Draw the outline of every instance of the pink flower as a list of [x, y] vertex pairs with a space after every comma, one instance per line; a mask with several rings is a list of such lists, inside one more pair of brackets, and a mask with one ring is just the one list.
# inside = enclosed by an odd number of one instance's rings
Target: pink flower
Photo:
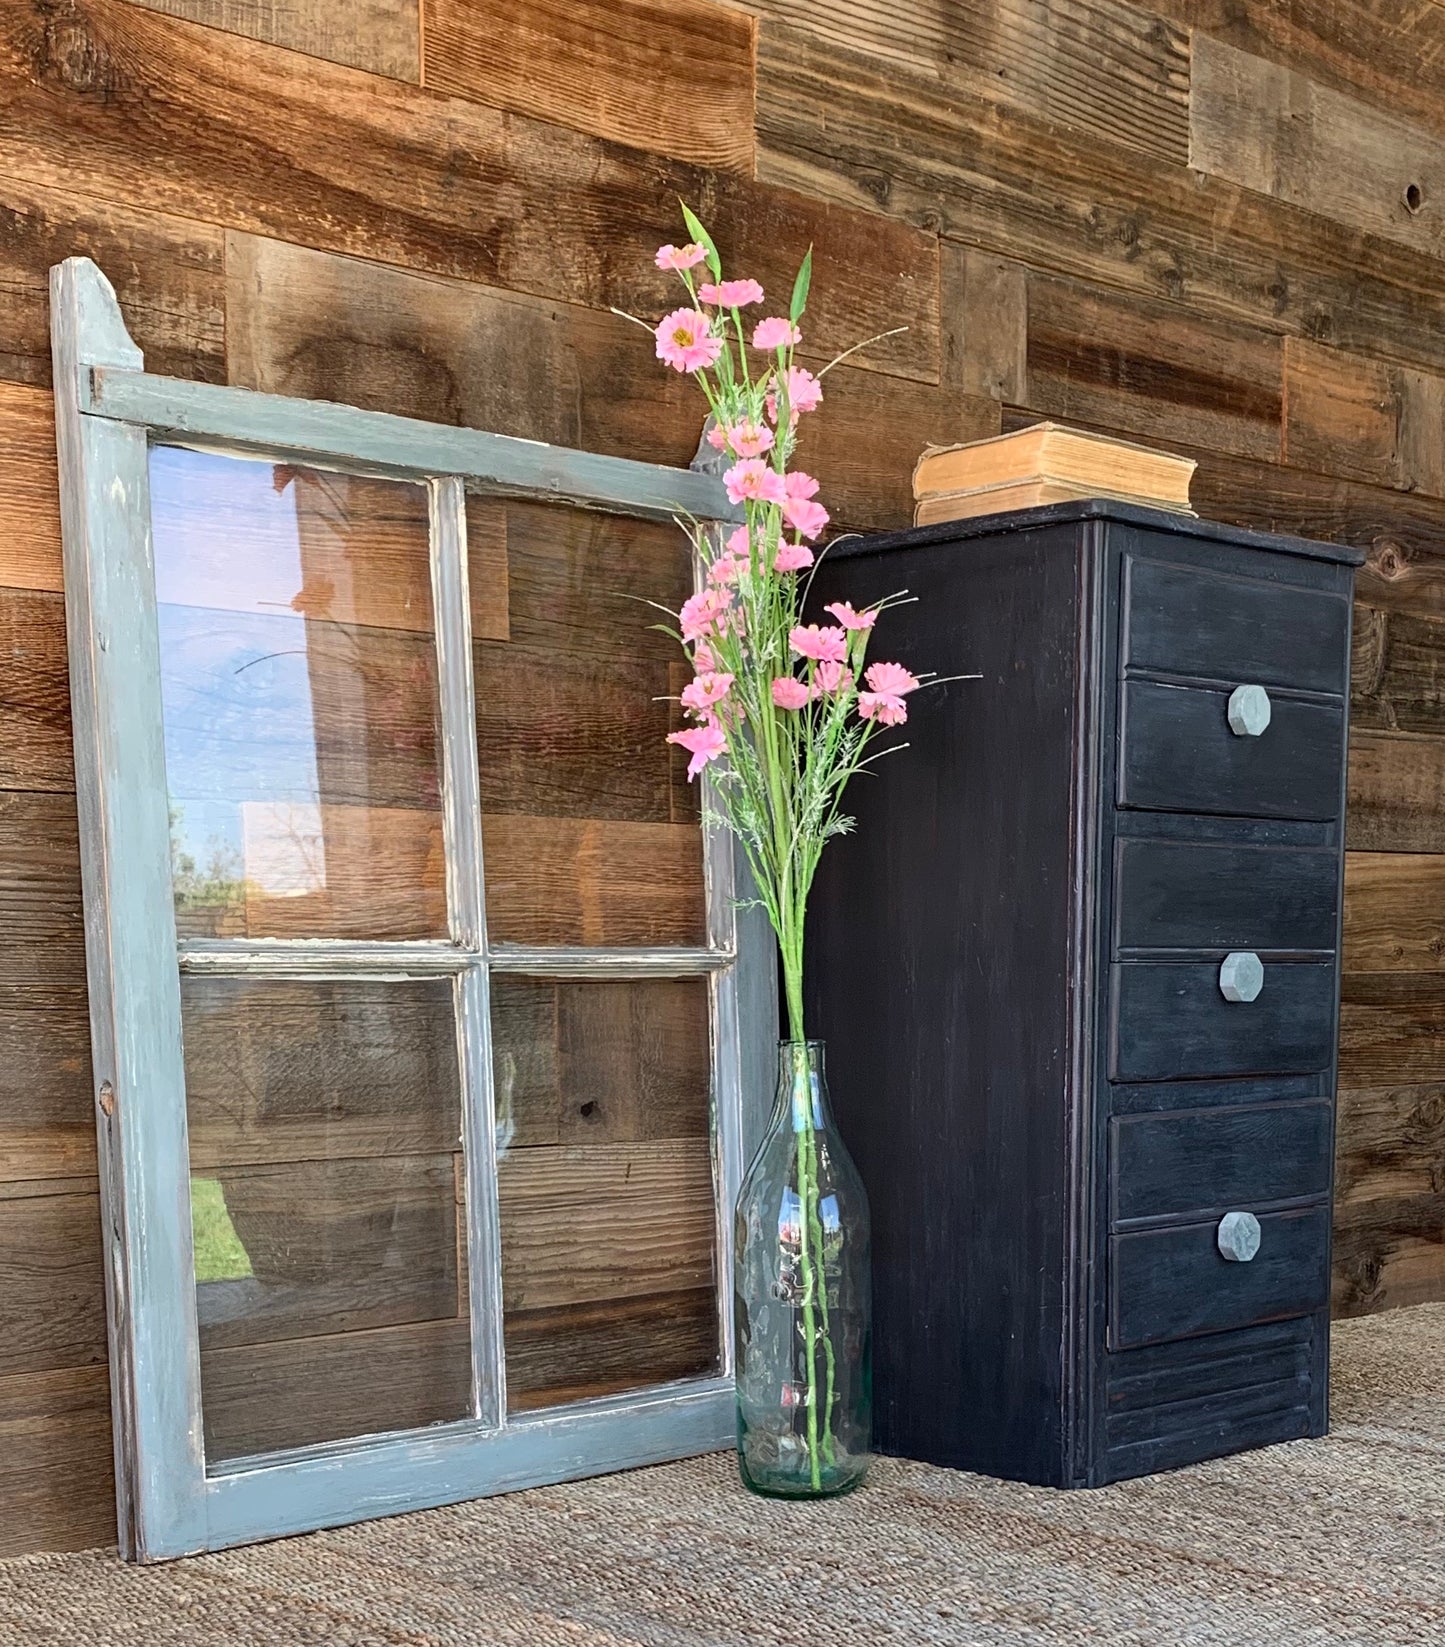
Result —
[[[788, 367], [785, 377], [791, 424], [796, 424], [799, 413], [816, 409], [824, 396], [820, 380], [802, 367]], [[766, 396], [767, 415], [776, 423], [778, 416], [778, 397], [775, 391]]]
[[842, 664], [847, 658], [847, 636], [843, 629], [830, 626], [795, 626], [789, 633], [789, 644], [792, 650], [802, 656], [819, 661], [834, 661]]
[[814, 477], [802, 471], [791, 471], [784, 476], [784, 487], [787, 498], [805, 500], [815, 497], [819, 489], [819, 483]]
[[771, 317], [760, 321], [754, 331], [752, 341], [754, 347], [760, 350], [774, 350], [797, 344], [801, 338], [801, 333], [790, 320], [780, 317]]
[[722, 350], [724, 340], [709, 335], [707, 317], [692, 308], [680, 308], [666, 315], [655, 330], [657, 357], [681, 372], [692, 372], [714, 364]]
[[684, 270], [695, 266], [704, 260], [706, 255], [705, 248], [695, 243], [690, 243], [680, 248], [667, 244], [661, 246], [655, 255], [656, 267], [665, 270]]
[[902, 725], [907, 719], [906, 706], [902, 698], [881, 694], [862, 692], [858, 698], [858, 713], [865, 720], [877, 719], [881, 725]]
[[724, 473], [723, 480], [730, 501], [735, 504], [748, 500], [781, 503], [786, 495], [783, 477], [758, 457], [740, 461]]
[[774, 570], [779, 573], [789, 573], [804, 570], [811, 566], [815, 558], [812, 551], [802, 544], [785, 542], [780, 542], [773, 564]]
[[705, 642], [699, 642], [694, 649], [692, 660], [695, 670], [700, 674], [712, 672], [716, 669], [716, 660], [710, 649]]
[[796, 532], [809, 539], [815, 539], [827, 524], [829, 519], [828, 511], [821, 505], [808, 498], [785, 498], [782, 507], [783, 518]]
[[741, 422], [727, 429], [724, 436], [725, 443], [741, 458], [759, 457], [774, 445], [774, 434], [766, 425]]
[[814, 675], [813, 694], [816, 696], [824, 693], [831, 694], [847, 689], [852, 686], [854, 677], [841, 663], [828, 658], [817, 665]]
[[725, 449], [727, 442], [727, 432], [713, 420], [709, 419], [705, 432], [705, 437], [708, 443], [720, 452]]
[[774, 678], [771, 688], [772, 699], [776, 707], [787, 710], [799, 710], [809, 699], [809, 689], [804, 682], [792, 676]]
[[740, 574], [746, 567], [746, 563], [730, 553], [725, 553], [714, 560], [708, 570], [707, 579], [710, 584], [719, 588], [735, 584]]
[[740, 307], [763, 301], [763, 287], [754, 279], [734, 279], [715, 284], [711, 283], [703, 284], [697, 292], [701, 301], [708, 304], [728, 308]]
[[728, 554], [738, 559], [746, 561], [750, 558], [751, 552], [749, 528], [744, 524], [736, 527], [728, 536], [725, 547]]
[[723, 626], [721, 621], [726, 611], [729, 597], [715, 588], [710, 588], [689, 598], [682, 607], [679, 616], [683, 641], [689, 642], [702, 639], [708, 635], [721, 630]]
[[867, 610], [858, 613], [849, 602], [836, 602], [826, 606], [825, 611], [832, 615], [845, 630], [870, 630], [874, 625], [878, 615], [877, 610]]
[[666, 741], [682, 746], [690, 752], [691, 758], [688, 767], [688, 779], [693, 780], [708, 763], [722, 755], [726, 747], [726, 735], [720, 726], [712, 723], [669, 734]]
[[890, 662], [876, 662], [865, 671], [865, 680], [872, 691], [860, 693], [858, 704], [859, 714], [865, 719], [876, 719], [883, 725], [903, 725], [907, 717], [904, 695], [916, 689], [920, 683], [904, 666]]
[[683, 707], [701, 716], [710, 716], [713, 707], [727, 697], [735, 677], [729, 673], [708, 673], [699, 675], [683, 689], [679, 699]]
[[866, 683], [877, 693], [894, 696], [901, 696], [918, 688], [920, 682], [903, 666], [896, 663], [879, 661], [870, 665], [865, 674]]

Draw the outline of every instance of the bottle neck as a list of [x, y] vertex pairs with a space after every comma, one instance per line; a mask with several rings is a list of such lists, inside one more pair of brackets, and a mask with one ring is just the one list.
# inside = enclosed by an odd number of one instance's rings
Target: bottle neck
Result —
[[779, 1042], [777, 1098], [774, 1125], [785, 1126], [795, 1132], [818, 1130], [833, 1124], [825, 1074], [824, 1044], [820, 1041], [786, 1041]]

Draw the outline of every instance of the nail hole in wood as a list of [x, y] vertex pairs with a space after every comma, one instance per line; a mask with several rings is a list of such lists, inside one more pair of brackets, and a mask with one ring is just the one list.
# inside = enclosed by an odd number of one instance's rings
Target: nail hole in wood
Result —
[[1403, 198], [1407, 210], [1412, 214], [1417, 213], [1424, 204], [1424, 192], [1418, 183], [1411, 182], [1405, 188]]
[[115, 1098], [113, 1086], [108, 1080], [100, 1085], [98, 1096], [99, 1107], [105, 1116], [109, 1117], [113, 1115], [115, 1106]]

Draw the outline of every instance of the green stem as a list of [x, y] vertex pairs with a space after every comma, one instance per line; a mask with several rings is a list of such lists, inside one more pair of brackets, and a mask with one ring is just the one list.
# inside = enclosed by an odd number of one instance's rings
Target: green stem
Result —
[[800, 1264], [803, 1282], [802, 1316], [805, 1360], [807, 1448], [811, 1486], [815, 1492], [821, 1488], [821, 1463], [818, 1429], [817, 1329], [815, 1311], [818, 1275], [813, 1262], [809, 1208], [816, 1195], [808, 1140], [812, 1131], [812, 1097], [806, 1045], [795, 1040], [793, 1044], [790, 1100], [791, 1120], [796, 1142], [797, 1177], [801, 1224]]

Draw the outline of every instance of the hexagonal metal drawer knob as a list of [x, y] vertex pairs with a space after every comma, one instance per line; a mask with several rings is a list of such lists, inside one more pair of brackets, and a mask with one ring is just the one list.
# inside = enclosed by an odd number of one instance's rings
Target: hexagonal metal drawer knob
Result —
[[1227, 1261], [1246, 1263], [1252, 1261], [1259, 1250], [1261, 1241], [1261, 1228], [1257, 1217], [1248, 1212], [1231, 1211], [1222, 1218], [1217, 1230], [1217, 1243], [1220, 1253]]
[[1227, 716], [1229, 725], [1235, 735], [1257, 737], [1263, 734], [1270, 724], [1272, 709], [1270, 698], [1265, 688], [1256, 684], [1245, 684], [1235, 688], [1228, 701]]
[[1219, 987], [1226, 1000], [1233, 1002], [1252, 1002], [1260, 995], [1264, 982], [1264, 966], [1255, 952], [1231, 952], [1222, 962], [1219, 975]]

